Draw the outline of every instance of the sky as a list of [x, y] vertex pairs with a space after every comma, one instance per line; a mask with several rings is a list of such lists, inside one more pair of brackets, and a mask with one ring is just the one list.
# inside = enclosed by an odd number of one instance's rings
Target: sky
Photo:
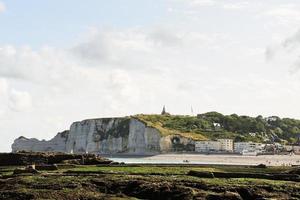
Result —
[[0, 0], [0, 151], [10, 151], [13, 140], [22, 135], [29, 138], [50, 139], [58, 132], [68, 129], [72, 122], [90, 118], [125, 116], [141, 113], [160, 113], [164, 104], [170, 113], [189, 115], [193, 106], [194, 114], [215, 111], [227, 114], [274, 116], [300, 118], [300, 12], [300, 0], [148, 0], [79, 0], [28, 0], [24, 1], [14, 0]]

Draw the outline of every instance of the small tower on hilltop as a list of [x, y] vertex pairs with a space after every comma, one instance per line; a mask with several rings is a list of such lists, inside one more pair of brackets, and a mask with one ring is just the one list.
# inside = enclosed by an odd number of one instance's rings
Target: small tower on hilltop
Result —
[[163, 109], [161, 113], [161, 115], [170, 115], [170, 113], [166, 112], [166, 109], [164, 104]]

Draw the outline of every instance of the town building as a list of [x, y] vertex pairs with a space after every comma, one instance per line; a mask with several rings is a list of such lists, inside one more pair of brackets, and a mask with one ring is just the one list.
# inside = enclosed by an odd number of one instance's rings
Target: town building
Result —
[[284, 148], [286, 151], [295, 153], [296, 154], [300, 154], [300, 146], [298, 145], [285, 145]]
[[293, 152], [296, 154], [300, 154], [300, 146], [293, 146]]
[[232, 152], [233, 152], [233, 140], [231, 139], [219, 139], [216, 141], [220, 142], [221, 146], [221, 151]]
[[235, 142], [234, 145], [234, 152], [238, 153], [242, 153], [246, 151], [249, 152], [261, 152], [263, 148], [264, 145], [262, 143], [246, 142]]
[[221, 129], [221, 124], [219, 123], [213, 123], [214, 130], [216, 131], [220, 131]]
[[221, 143], [218, 141], [196, 141], [195, 144], [195, 151], [198, 152], [217, 152], [221, 150]]
[[228, 152], [233, 152], [233, 140], [231, 139], [219, 139], [216, 141], [199, 141], [195, 142], [195, 151], [198, 152], [219, 152], [223, 151]]
[[291, 145], [284, 145], [284, 147], [285, 151], [289, 151], [287, 152], [293, 151], [293, 146]]

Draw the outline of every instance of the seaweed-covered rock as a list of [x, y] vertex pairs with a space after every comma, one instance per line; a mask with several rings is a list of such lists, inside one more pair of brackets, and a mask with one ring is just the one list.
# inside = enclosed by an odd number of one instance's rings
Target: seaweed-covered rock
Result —
[[230, 192], [226, 192], [222, 194], [211, 194], [207, 195], [206, 200], [243, 200], [243, 198], [237, 193]]
[[[57, 153], [29, 152], [19, 152], [17, 153], [0, 153], [0, 166], [12, 166], [29, 165], [33, 164], [40, 165], [48, 165], [52, 164], [65, 163], [65, 165], [68, 160], [67, 164], [107, 164], [111, 163], [112, 161], [102, 157], [94, 155], [95, 154], [73, 154]], [[71, 160], [74, 161], [78, 161], [78, 163], [70, 163], [70, 159]]]
[[45, 164], [43, 165], [36, 165], [35, 168], [37, 170], [42, 170], [53, 171], [58, 170], [58, 166], [55, 164]]
[[188, 172], [188, 175], [195, 176], [203, 178], [214, 178], [214, 176], [215, 178], [214, 173], [210, 172], [204, 172], [191, 170], [191, 171]]
[[14, 175], [21, 174], [29, 174], [27, 173], [32, 174], [36, 174], [39, 172], [35, 169], [31, 168], [16, 168], [13, 172]]
[[91, 182], [96, 185], [100, 191], [113, 194], [118, 193], [123, 193], [128, 196], [135, 197], [143, 199], [155, 200], [159, 199], [172, 200], [188, 200], [193, 199], [194, 194], [191, 188], [165, 182], [158, 183], [154, 183], [141, 180], [123, 181], [116, 182], [110, 181], [112, 182], [104, 181], [99, 179], [95, 179]]
[[257, 195], [255, 191], [253, 189], [244, 187], [240, 187], [242, 188], [238, 188], [237, 191], [239, 193], [243, 200], [252, 200], [259, 199], [260, 197], [260, 195]]

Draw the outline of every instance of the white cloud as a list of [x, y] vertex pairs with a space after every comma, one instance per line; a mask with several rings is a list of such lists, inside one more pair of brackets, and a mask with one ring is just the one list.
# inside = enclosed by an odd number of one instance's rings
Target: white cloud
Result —
[[191, 0], [187, 2], [189, 3], [189, 5], [193, 7], [204, 6], [212, 6], [216, 4], [217, 3], [213, 0]]
[[32, 98], [30, 94], [28, 92], [24, 91], [18, 91], [13, 89], [10, 93], [9, 96], [9, 106], [12, 110], [20, 112], [29, 110], [32, 106]]
[[6, 7], [4, 3], [0, 1], [0, 13], [4, 12], [6, 9]]
[[[225, 10], [232, 11], [236, 11], [245, 9], [249, 8], [253, 9], [254, 5], [257, 8], [261, 6], [261, 3], [259, 2], [251, 3], [248, 1], [239, 0], [239, 1], [218, 0], [217, 0], [171, 0], [172, 4], [173, 2], [182, 3], [183, 5], [187, 5], [188, 9], [193, 9], [195, 10], [200, 9], [204, 7], [211, 7], [222, 8]], [[169, 8], [169, 11], [173, 12], [174, 10], [173, 8]]]
[[[271, 43], [274, 31], [282, 39], [282, 25], [269, 26], [274, 17], [270, 14], [258, 19], [256, 14], [276, 7], [256, 6], [258, 2], [196, 0], [192, 1], [182, 0], [168, 0], [173, 3], [168, 6], [172, 12], [167, 13], [168, 17], [161, 20], [156, 25], [150, 26], [146, 24], [140, 27], [110, 28], [92, 28], [84, 38], [66, 48], [57, 48], [49, 46], [39, 47], [4, 45], [0, 46], [0, 129], [9, 131], [9, 142], [23, 133], [27, 137], [50, 138], [57, 132], [68, 128], [73, 121], [87, 118], [121, 116], [139, 113], [159, 113], [162, 105], [166, 104], [171, 113], [189, 114], [191, 103], [196, 113], [214, 110], [227, 113], [272, 115], [278, 113], [282, 116], [299, 116], [297, 108], [300, 97], [299, 79], [289, 76], [286, 67], [287, 60], [297, 61], [296, 57], [285, 59], [279, 62], [275, 61], [285, 47], [283, 43], [270, 46], [265, 53], [272, 62], [264, 63], [262, 48]], [[297, 56], [298, 37], [297, 34], [283, 42], [292, 51], [293, 56]], [[22, 132], [14, 125], [17, 121], [22, 127]], [[9, 151], [7, 144], [2, 143], [0, 147]], [[240, 10], [252, 12], [235, 12]], [[194, 19], [189, 15], [197, 15]], [[284, 29], [285, 33], [292, 29]]]
[[6, 79], [2, 78], [0, 78], [0, 96], [3, 96], [7, 94], [8, 86]]
[[297, 48], [295, 47], [300, 46], [300, 28], [296, 33], [291, 36], [287, 38], [283, 41], [282, 46], [285, 48], [289, 48], [289, 49], [293, 48]]
[[[76, 45], [70, 49], [70, 53], [74, 55], [77, 60], [78, 61], [85, 66], [92, 66], [111, 67], [119, 65], [123, 62], [123, 59], [127, 59], [127, 54], [132, 53], [147, 52], [149, 47], [149, 43], [145, 39], [145, 35], [142, 30], [138, 29], [130, 29], [125, 31], [111, 30], [93, 30], [93, 34], [92, 34], [83, 42]], [[124, 64], [123, 67], [127, 67]]]
[[248, 2], [236, 2], [234, 3], [225, 3], [223, 4], [223, 8], [226, 10], [242, 10], [250, 6], [250, 3]]
[[32, 106], [32, 98], [30, 94], [29, 93], [25, 91], [21, 91], [17, 90], [10, 85], [9, 84], [7, 80], [3, 78], [0, 78], [0, 118], [4, 116], [5, 113], [10, 113], [8, 112], [13, 111], [22, 112], [30, 110]]
[[77, 76], [83, 76], [83, 74], [76, 72], [76, 64], [67, 56], [69, 56], [67, 51], [48, 47], [44, 47], [37, 51], [33, 50], [29, 47], [24, 47], [4, 46], [0, 48], [0, 76], [8, 78], [23, 80], [38, 84], [48, 85], [62, 87], [72, 87], [69, 82], [70, 79], [77, 79], [76, 75]]
[[154, 29], [152, 33], [149, 34], [148, 38], [154, 42], [155, 44], [165, 46], [176, 46], [181, 44], [182, 42], [182, 36], [181, 36], [177, 33], [171, 32], [168, 30], [164, 28], [158, 27], [160, 28]]
[[0, 120], [3, 116], [4, 117], [7, 107], [6, 106], [6, 101], [8, 90], [8, 84], [6, 80], [7, 79], [1, 78], [0, 79]]
[[265, 54], [266, 59], [267, 61], [272, 60], [275, 54], [275, 49], [272, 47], [266, 47]]
[[273, 60], [284, 59], [285, 61], [285, 65], [289, 66], [289, 70], [291, 74], [294, 74], [298, 72], [300, 68], [300, 30], [299, 30], [292, 35], [284, 39], [281, 43], [277, 44], [273, 44], [273, 45], [266, 48], [265, 54], [266, 58], [268, 61]]
[[134, 84], [132, 78], [126, 71], [122, 70], [118, 69], [120, 70], [113, 70], [110, 75], [109, 83], [109, 87], [111, 90], [110, 96], [111, 94], [113, 99], [117, 99], [121, 102], [126, 101], [130, 103], [139, 103], [140, 92], [140, 88]]
[[286, 23], [291, 24], [289, 23], [295, 22], [299, 23], [300, 19], [300, 9], [299, 5], [289, 4], [281, 4], [283, 5], [272, 6], [271, 8], [267, 8], [264, 12], [264, 15], [272, 17], [280, 23], [282, 24]]
[[[140, 105], [141, 102], [154, 101], [150, 104], [157, 107], [152, 103], [167, 94], [161, 90], [168, 90], [169, 95], [176, 92], [175, 81], [172, 77], [185, 67], [187, 69], [191, 68], [192, 64], [199, 61], [198, 53], [214, 51], [213, 46], [223, 39], [216, 35], [209, 35], [187, 30], [179, 30], [175, 28], [167, 28], [155, 27], [150, 29], [142, 28], [115, 30], [101, 30], [93, 29], [91, 34], [82, 41], [67, 49], [60, 49], [49, 47], [34, 50], [30, 47], [0, 46], [0, 76], [8, 79], [11, 84], [8, 101], [9, 108], [18, 111], [36, 110], [38, 116], [43, 108], [57, 110], [59, 106], [63, 106], [66, 110], [75, 109], [84, 102], [89, 102], [86, 106], [87, 110], [82, 112], [94, 113], [92, 106], [103, 106], [102, 113], [110, 115], [116, 114], [120, 115], [128, 113], [128, 109], [135, 105]], [[137, 111], [144, 112], [143, 105], [130, 112], [134, 113]], [[197, 69], [201, 70], [202, 66], [197, 64]], [[36, 104], [32, 107], [32, 98]], [[80, 119], [79, 115], [76, 119]]]

